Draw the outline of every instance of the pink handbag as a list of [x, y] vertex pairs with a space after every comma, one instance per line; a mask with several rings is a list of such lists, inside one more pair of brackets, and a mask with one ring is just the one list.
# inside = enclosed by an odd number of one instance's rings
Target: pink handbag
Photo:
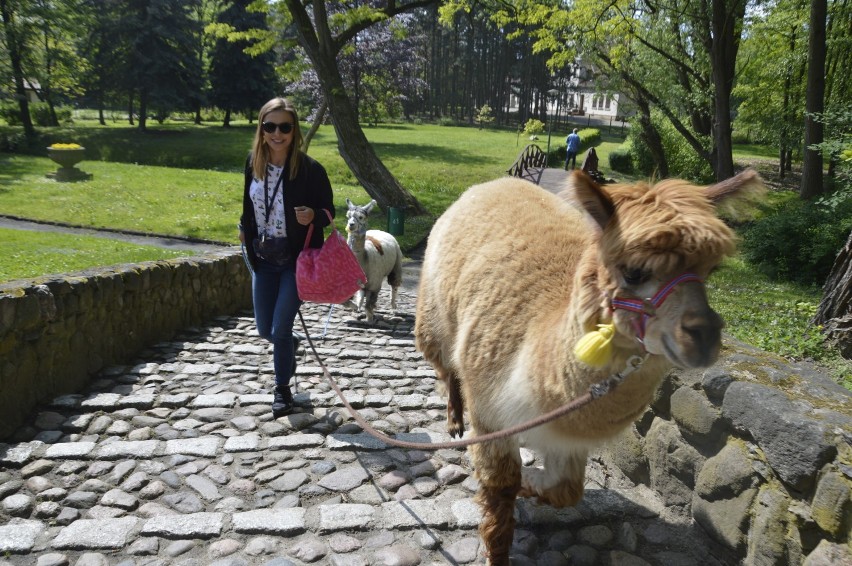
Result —
[[366, 285], [367, 278], [356, 257], [336, 228], [329, 210], [322, 209], [328, 216], [332, 226], [332, 232], [319, 249], [308, 247], [314, 228], [312, 223], [309, 227], [303, 250], [299, 254], [296, 265], [296, 279], [298, 294], [301, 300], [310, 302], [339, 304], [345, 302]]

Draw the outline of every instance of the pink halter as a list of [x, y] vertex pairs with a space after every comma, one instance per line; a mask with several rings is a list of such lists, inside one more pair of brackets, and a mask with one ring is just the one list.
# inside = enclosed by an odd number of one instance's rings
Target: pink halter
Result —
[[637, 329], [638, 341], [643, 342], [647, 320], [651, 317], [656, 315], [656, 310], [673, 291], [678, 284], [689, 282], [704, 282], [696, 274], [690, 273], [684, 273], [667, 282], [651, 299], [630, 299], [617, 297], [613, 298], [611, 306], [612, 310], [619, 309], [627, 310], [633, 312], [639, 313], [643, 316], [637, 323]]

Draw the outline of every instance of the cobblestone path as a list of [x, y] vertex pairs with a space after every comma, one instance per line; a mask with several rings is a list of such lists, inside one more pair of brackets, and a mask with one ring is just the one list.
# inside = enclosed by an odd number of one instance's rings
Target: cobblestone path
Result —
[[[0, 450], [0, 565], [214, 565], [219, 566], [484, 564], [478, 531], [479, 511], [473, 499], [478, 486], [464, 450], [412, 451], [388, 447], [360, 430], [323, 378], [318, 366], [300, 350], [295, 414], [271, 420], [271, 349], [256, 334], [251, 313], [217, 319], [207, 328], [193, 328], [144, 352], [131, 365], [106, 368], [84, 393], [59, 397], [35, 412], [30, 423]], [[697, 527], [666, 509], [649, 489], [633, 486], [595, 459], [590, 460], [585, 499], [575, 508], [559, 510], [520, 499], [512, 563], [544, 565], [719, 565], [728, 563]], [[383, 291], [375, 327], [367, 326], [339, 307], [304, 305], [303, 310], [322, 357], [354, 406], [377, 429], [412, 441], [446, 440], [444, 400], [435, 393], [434, 372], [413, 347], [414, 286], [410, 282], [400, 295], [400, 313], [390, 314]], [[538, 465], [534, 453], [523, 451], [524, 463]]]

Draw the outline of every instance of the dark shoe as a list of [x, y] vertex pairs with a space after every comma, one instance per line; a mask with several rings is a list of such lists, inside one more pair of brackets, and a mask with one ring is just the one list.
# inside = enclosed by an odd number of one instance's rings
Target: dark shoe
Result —
[[284, 385], [282, 386], [276, 386], [273, 392], [274, 397], [273, 399], [272, 408], [273, 418], [277, 418], [289, 414], [293, 408], [293, 398], [289, 385]]

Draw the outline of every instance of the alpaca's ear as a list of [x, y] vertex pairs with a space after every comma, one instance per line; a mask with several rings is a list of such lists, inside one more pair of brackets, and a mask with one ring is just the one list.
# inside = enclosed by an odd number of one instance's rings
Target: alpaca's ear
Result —
[[569, 177], [566, 187], [557, 195], [587, 213], [590, 218], [594, 221], [593, 225], [596, 229], [603, 230], [614, 213], [615, 207], [610, 197], [585, 173], [580, 170], [575, 170]]
[[377, 204], [376, 200], [372, 199], [368, 204], [363, 207], [365, 214], [369, 214], [373, 208]]
[[733, 177], [715, 184], [705, 187], [704, 192], [708, 199], [716, 205], [720, 212], [728, 216], [738, 219], [747, 217], [756, 203], [762, 199], [766, 192], [766, 187], [762, 179], [754, 169], [748, 168]]

